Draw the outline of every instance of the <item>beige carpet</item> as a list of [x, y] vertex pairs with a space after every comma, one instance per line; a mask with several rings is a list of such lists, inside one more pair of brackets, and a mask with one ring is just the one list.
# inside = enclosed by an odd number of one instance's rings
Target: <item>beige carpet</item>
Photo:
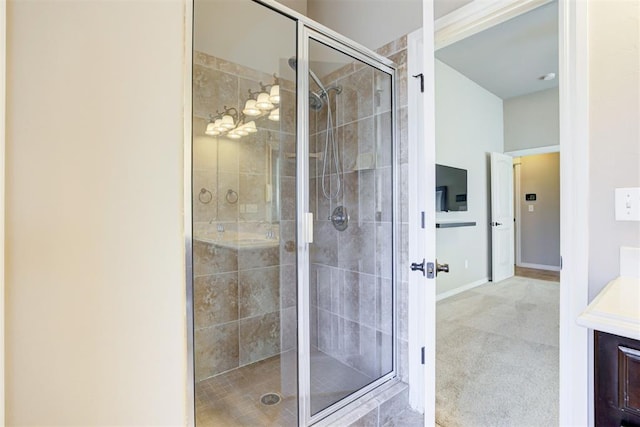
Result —
[[498, 283], [489, 283], [441, 301], [437, 305], [436, 422], [443, 427], [504, 426], [558, 426], [558, 373], [559, 283], [520, 277], [515, 277]]

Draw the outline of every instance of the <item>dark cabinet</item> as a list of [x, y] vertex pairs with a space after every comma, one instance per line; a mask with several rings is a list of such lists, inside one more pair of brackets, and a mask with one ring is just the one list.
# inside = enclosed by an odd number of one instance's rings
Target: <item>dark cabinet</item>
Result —
[[640, 427], [640, 341], [596, 331], [595, 336], [595, 422], [596, 426], [617, 426]]

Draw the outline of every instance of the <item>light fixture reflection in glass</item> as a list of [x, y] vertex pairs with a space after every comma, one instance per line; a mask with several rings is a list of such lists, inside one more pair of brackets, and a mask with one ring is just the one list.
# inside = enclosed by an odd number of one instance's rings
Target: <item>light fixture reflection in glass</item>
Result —
[[227, 131], [226, 130], [226, 128], [222, 127], [222, 119], [216, 119], [213, 125], [213, 130], [219, 132], [219, 133]]
[[249, 116], [257, 116], [261, 114], [261, 113], [260, 109], [256, 107], [256, 100], [250, 99], [246, 101], [245, 106], [242, 112], [246, 115]]
[[227, 137], [231, 138], [232, 139], [240, 139], [241, 137], [242, 136], [238, 134], [234, 131], [227, 133]]
[[268, 118], [272, 121], [279, 121], [280, 119], [279, 108], [275, 108], [277, 109], [272, 110]]
[[274, 85], [273, 87], [272, 85], [270, 92], [269, 101], [273, 104], [279, 104], [281, 99], [280, 96], [279, 85]]
[[232, 132], [240, 136], [245, 136], [249, 135], [249, 133], [244, 127], [244, 125], [237, 128], [233, 131]]
[[215, 127], [215, 123], [211, 122], [213, 123], [208, 123], [205, 132], [205, 134], [211, 136], [216, 136], [220, 135], [220, 131], [218, 131]]
[[269, 100], [269, 94], [265, 93], [260, 93], [256, 102], [256, 107], [262, 110], [271, 110], [275, 107], [274, 106]]
[[234, 121], [232, 116], [228, 115], [224, 115], [222, 118], [222, 121], [220, 125], [223, 128], [229, 130], [233, 129], [235, 126]]
[[251, 121], [247, 123], [242, 127], [249, 133], [256, 133], [257, 131], [257, 129], [254, 121]]

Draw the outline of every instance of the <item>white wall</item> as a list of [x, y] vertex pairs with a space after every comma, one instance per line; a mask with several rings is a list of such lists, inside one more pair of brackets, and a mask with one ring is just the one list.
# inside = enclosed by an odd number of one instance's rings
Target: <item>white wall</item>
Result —
[[[503, 152], [503, 104], [502, 100], [440, 61], [436, 60], [435, 96], [436, 100], [436, 163], [443, 164], [468, 170], [468, 211], [440, 213], [437, 218], [448, 220], [474, 221], [478, 224], [474, 227], [448, 228], [437, 230], [437, 257], [439, 261], [449, 263], [451, 271], [449, 274], [440, 274], [437, 279], [437, 291], [438, 295], [475, 282], [485, 280], [489, 277], [489, 169], [488, 152]], [[465, 260], [469, 262], [465, 269]]]
[[559, 94], [558, 87], [504, 100], [504, 151], [508, 152], [547, 146], [554, 146], [559, 144]]
[[374, 50], [409, 33], [422, 27], [422, 0], [308, 0], [307, 7], [307, 14], [310, 18], [367, 47]]
[[6, 425], [183, 425], [186, 418], [186, 367], [185, 274], [183, 242], [183, 56], [185, 3], [179, 0], [157, 2], [135, 1], [58, 2], [17, 0], [8, 2], [6, 173]]
[[589, 276], [589, 294], [592, 299], [607, 282], [619, 275], [619, 245], [640, 246], [640, 222], [627, 222], [615, 221], [614, 210], [614, 188], [640, 186], [640, 86], [640, 2], [621, 0], [589, 1], [589, 115], [590, 125], [589, 242]]

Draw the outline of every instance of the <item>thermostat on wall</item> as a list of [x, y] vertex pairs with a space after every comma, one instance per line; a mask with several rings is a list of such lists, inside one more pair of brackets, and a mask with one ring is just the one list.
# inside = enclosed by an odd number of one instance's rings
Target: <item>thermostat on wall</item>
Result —
[[525, 200], [528, 201], [536, 201], [537, 199], [537, 198], [536, 194], [532, 193], [533, 194], [526, 194], [525, 196]]

